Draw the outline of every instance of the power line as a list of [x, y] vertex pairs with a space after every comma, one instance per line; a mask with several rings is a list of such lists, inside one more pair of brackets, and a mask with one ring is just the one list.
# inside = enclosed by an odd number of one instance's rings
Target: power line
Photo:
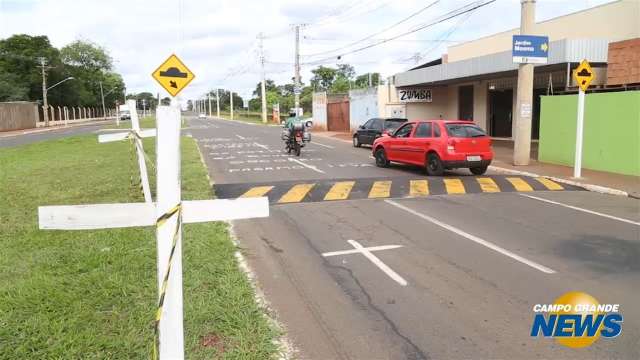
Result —
[[431, 3], [406, 17], [382, 30], [365, 37], [361, 39], [340, 47], [332, 50], [309, 54], [303, 56], [309, 57], [314, 56], [336, 52], [370, 39], [387, 31], [411, 19], [420, 14], [439, 2], [441, 0], [436, 0]]
[[[330, 59], [337, 58], [347, 55], [363, 51], [370, 48], [395, 40], [399, 38], [435, 25], [456, 17], [468, 13], [477, 9], [489, 5], [497, 0], [490, 0], [468, 8], [472, 4], [469, 4], [443, 15], [444, 17], [429, 23], [423, 25], [413, 30], [405, 32], [387, 39], [381, 40], [369, 45], [333, 56], [309, 62], [304, 64], [311, 65], [323, 62]], [[461, 10], [461, 9], [469, 8], [465, 10]]]

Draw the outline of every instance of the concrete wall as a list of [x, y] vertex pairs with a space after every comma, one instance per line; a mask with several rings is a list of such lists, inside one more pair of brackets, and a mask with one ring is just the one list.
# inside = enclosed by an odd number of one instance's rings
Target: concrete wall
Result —
[[417, 120], [438, 119], [442, 117], [444, 119], [457, 119], [458, 115], [458, 91], [457, 86], [447, 86], [445, 87], [435, 87], [431, 88], [432, 96], [432, 102], [424, 102], [406, 103], [406, 113], [408, 120]]
[[[534, 27], [534, 34], [548, 35], [551, 41], [566, 39], [579, 39], [583, 38], [604, 39], [616, 41], [640, 37], [640, 0], [622, 0], [537, 23]], [[519, 33], [519, 28], [517, 28], [468, 42], [449, 47], [447, 61], [452, 62], [510, 50], [512, 41], [512, 36]]]
[[606, 75], [607, 77], [606, 85], [618, 85], [625, 84], [640, 83], [640, 38], [629, 40], [609, 43], [608, 54], [608, 62]]
[[[584, 168], [630, 175], [640, 176], [640, 91], [627, 91], [625, 92], [597, 93], [587, 94], [585, 100], [583, 151], [583, 158], [582, 163]], [[539, 149], [539, 161], [572, 166], [574, 162], [576, 129], [577, 105], [577, 95], [565, 95], [563, 96], [542, 96], [541, 103], [540, 136]]]
[[5, 103], [0, 103], [0, 131], [7, 131], [25, 129], [35, 128], [38, 120], [38, 112], [36, 103], [24, 102], [7, 102]]
[[349, 90], [350, 129], [356, 129], [361, 125], [365, 123], [368, 119], [382, 116], [385, 113], [380, 113], [378, 101], [379, 100], [378, 87], [370, 87], [372, 88]]
[[321, 130], [327, 130], [327, 96], [326, 92], [317, 92], [313, 93], [312, 100], [312, 117], [314, 125], [314, 129]]

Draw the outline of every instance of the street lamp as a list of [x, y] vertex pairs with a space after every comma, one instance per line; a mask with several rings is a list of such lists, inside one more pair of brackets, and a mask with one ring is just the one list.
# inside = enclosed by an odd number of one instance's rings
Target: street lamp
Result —
[[47, 82], [43, 81], [43, 102], [44, 112], [45, 122], [45, 126], [49, 127], [48, 107], [47, 92], [51, 89], [57, 86], [66, 81], [75, 79], [73, 78], [75, 77], [68, 77], [64, 79], [53, 85], [49, 87], [46, 87], [45, 83]]

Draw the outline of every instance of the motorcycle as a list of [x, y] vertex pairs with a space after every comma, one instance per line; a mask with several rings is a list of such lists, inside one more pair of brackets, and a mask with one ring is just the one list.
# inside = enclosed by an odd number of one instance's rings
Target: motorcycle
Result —
[[293, 151], [296, 156], [300, 156], [301, 152], [301, 148], [311, 141], [311, 135], [309, 130], [313, 125], [312, 121], [308, 120], [303, 123], [299, 122], [294, 124], [293, 129], [289, 129], [287, 128], [283, 129], [281, 138], [285, 143], [285, 149], [289, 154]]

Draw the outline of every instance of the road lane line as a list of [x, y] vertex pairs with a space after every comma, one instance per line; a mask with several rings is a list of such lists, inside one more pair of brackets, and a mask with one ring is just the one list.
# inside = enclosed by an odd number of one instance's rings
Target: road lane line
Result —
[[235, 136], [242, 140], [245, 140], [246, 138], [237, 134]]
[[540, 201], [545, 202], [556, 205], [561, 206], [575, 210], [603, 217], [631, 224], [638, 226], [640, 226], [640, 222], [633, 221], [628, 219], [618, 217], [582, 208], [554, 201], [538, 197], [524, 194], [519, 194], [521, 196]]
[[414, 197], [418, 197], [425, 196], [429, 195], [428, 181], [426, 180], [410, 180], [410, 196]]
[[447, 224], [429, 216], [421, 213], [398, 203], [392, 200], [385, 200], [387, 203], [421, 218], [472, 241], [513, 259], [529, 266], [544, 273], [551, 274], [557, 273], [556, 271], [533, 261], [527, 259], [501, 247], [497, 245], [473, 235], [455, 227]]
[[309, 191], [313, 188], [315, 184], [298, 184], [294, 186], [278, 200], [278, 203], [289, 203], [298, 202], [302, 201]]
[[355, 184], [355, 181], [347, 181], [345, 182], [338, 182], [334, 184], [326, 195], [325, 194], [324, 200], [342, 200], [347, 199], [352, 189]]
[[385, 198], [390, 196], [390, 190], [392, 182], [390, 181], [375, 181], [372, 186], [370, 191], [368, 195], [368, 198]]
[[261, 197], [263, 196], [271, 190], [274, 186], [260, 186], [256, 187], [253, 187], [240, 196], [240, 197], [244, 198], [257, 197]]
[[508, 180], [514, 187], [517, 191], [528, 192], [534, 191], [533, 190], [533, 188], [525, 181], [521, 178], [517, 177], [507, 177], [506, 180]]
[[[323, 257], [327, 257], [352, 254], [359, 253], [362, 251], [357, 249], [353, 249], [351, 250], [336, 251], [323, 253], [322, 254]], [[365, 247], [369, 251], [376, 251], [394, 249], [402, 247], [402, 245], [385, 245], [383, 246]]]
[[315, 142], [311, 142], [311, 144], [316, 145], [322, 146], [328, 148], [332, 149], [335, 147], [333, 146], [327, 145]]
[[543, 177], [539, 177], [535, 179], [542, 184], [548, 189], [553, 191], [558, 190], [562, 190], [565, 188], [563, 187], [557, 183], [549, 179]]
[[254, 145], [262, 148], [266, 150], [269, 150], [267, 146], [260, 144], [256, 142], [254, 142]]
[[476, 180], [480, 186], [482, 191], [491, 193], [496, 192], [500, 192], [500, 189], [493, 179], [489, 178], [477, 178]]
[[315, 171], [319, 173], [323, 173], [324, 174], [325, 172], [312, 165], [307, 164], [303, 162], [293, 158], [289, 158], [290, 163], [291, 162], [295, 162], [305, 167]]
[[373, 254], [366, 248], [365, 248], [355, 240], [347, 240], [352, 246], [358, 250], [368, 259], [372, 262], [378, 267], [386, 274], [401, 285], [406, 287], [407, 283], [405, 279], [404, 279], [394, 271], [390, 268], [377, 257]]
[[446, 189], [447, 193], [450, 194], [464, 194], [467, 192], [466, 191], [462, 182], [460, 179], [443, 179]]

